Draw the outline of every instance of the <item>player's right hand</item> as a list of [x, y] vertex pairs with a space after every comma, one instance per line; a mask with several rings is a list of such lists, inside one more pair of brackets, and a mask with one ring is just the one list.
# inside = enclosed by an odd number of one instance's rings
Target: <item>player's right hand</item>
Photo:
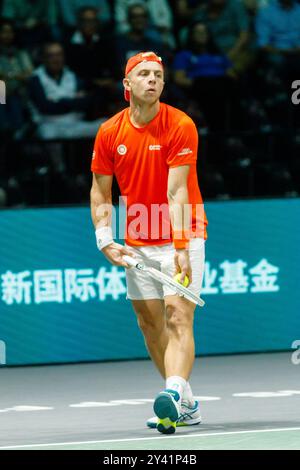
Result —
[[112, 264], [116, 266], [122, 266], [126, 268], [127, 268], [131, 267], [123, 260], [123, 256], [126, 255], [133, 256], [131, 252], [124, 246], [118, 243], [113, 242], [101, 250], [102, 252], [105, 256], [110, 262]]

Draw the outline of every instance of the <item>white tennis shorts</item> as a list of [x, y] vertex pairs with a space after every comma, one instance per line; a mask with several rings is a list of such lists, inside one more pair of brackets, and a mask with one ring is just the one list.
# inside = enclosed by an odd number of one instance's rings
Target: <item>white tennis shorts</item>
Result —
[[[173, 295], [177, 293], [169, 287], [163, 285], [145, 273], [132, 268], [126, 269], [127, 291], [127, 298], [132, 300], [162, 299], [167, 295]], [[174, 261], [175, 251], [173, 243], [163, 245], [156, 245], [137, 247], [126, 245], [126, 248], [135, 255], [135, 259], [157, 269], [170, 276], [173, 277], [175, 273], [175, 265]], [[190, 241], [189, 252], [192, 271], [192, 282], [189, 287], [196, 295], [200, 295], [204, 273], [205, 261], [205, 240], [201, 238], [195, 238]]]

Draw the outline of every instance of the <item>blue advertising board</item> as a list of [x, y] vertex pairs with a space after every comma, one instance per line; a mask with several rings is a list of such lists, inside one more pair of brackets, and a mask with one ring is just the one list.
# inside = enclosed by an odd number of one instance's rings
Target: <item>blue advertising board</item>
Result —
[[[124, 269], [111, 266], [96, 248], [94, 232], [88, 208], [55, 208], [49, 209], [6, 210], [0, 212], [0, 365], [41, 364], [143, 358], [148, 357], [130, 302], [126, 298], [126, 286]], [[210, 202], [205, 205], [209, 222], [206, 246], [206, 261], [202, 295], [207, 305], [202, 309], [197, 308], [195, 316], [196, 355], [284, 350], [290, 349], [293, 341], [300, 339], [300, 247], [300, 199], [276, 200]]]

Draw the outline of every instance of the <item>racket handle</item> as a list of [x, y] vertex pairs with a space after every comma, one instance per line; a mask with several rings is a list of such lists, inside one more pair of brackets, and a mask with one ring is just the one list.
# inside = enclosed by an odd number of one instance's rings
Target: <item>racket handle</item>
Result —
[[125, 256], [124, 254], [123, 259], [129, 266], [136, 267], [138, 263], [133, 257], [126, 255]]

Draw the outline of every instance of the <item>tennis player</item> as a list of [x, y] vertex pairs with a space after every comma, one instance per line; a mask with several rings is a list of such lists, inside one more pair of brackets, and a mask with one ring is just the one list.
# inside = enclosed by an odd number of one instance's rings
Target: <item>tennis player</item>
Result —
[[[129, 102], [129, 106], [102, 124], [96, 137], [92, 162], [93, 182], [91, 192], [91, 211], [96, 233], [97, 246], [113, 265], [128, 267], [122, 258], [124, 254], [130, 255], [150, 266], [154, 267], [171, 276], [180, 273], [181, 282], [188, 275], [190, 289], [199, 296], [201, 288], [204, 269], [204, 256], [207, 221], [199, 188], [196, 169], [198, 138], [197, 130], [191, 118], [183, 112], [159, 101], [164, 87], [164, 71], [162, 59], [152, 52], [144, 52], [130, 57], [127, 63], [123, 82], [125, 99]], [[131, 301], [150, 356], [165, 381], [165, 389], [158, 394], [154, 402], [155, 417], [148, 420], [147, 425], [163, 433], [174, 433], [177, 427], [201, 423], [199, 404], [194, 398], [189, 381], [195, 356], [193, 325], [195, 305], [136, 269], [126, 269], [127, 297]], [[114, 242], [111, 224], [111, 194], [113, 175], [116, 176], [122, 196], [126, 203], [127, 216], [125, 246]]]

